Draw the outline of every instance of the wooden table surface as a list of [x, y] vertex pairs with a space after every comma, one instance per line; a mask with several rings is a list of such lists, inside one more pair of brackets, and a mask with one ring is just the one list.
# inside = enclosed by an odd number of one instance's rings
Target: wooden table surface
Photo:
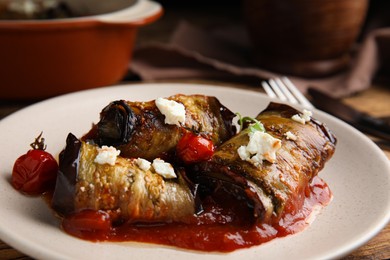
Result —
[[[196, 6], [184, 7], [168, 7], [165, 16], [159, 24], [154, 24], [140, 31], [138, 43], [153, 41], [167, 41], [171, 32], [179, 20], [186, 19], [201, 25], [206, 25], [210, 24], [215, 25], [221, 24], [239, 18], [235, 13], [235, 5], [229, 5], [223, 12], [213, 7], [203, 10]], [[353, 106], [376, 116], [383, 116], [390, 117], [390, 86], [373, 86], [370, 88], [352, 97], [346, 98], [343, 100]], [[390, 259], [390, 223], [383, 230], [366, 244], [342, 259]], [[33, 102], [26, 102], [0, 101], [0, 119], [32, 103]], [[1, 241], [0, 242], [0, 259], [32, 259]], [[197, 78], [192, 80], [186, 80], [186, 82], [203, 82]], [[383, 151], [390, 160], [390, 151], [383, 150]], [[241, 85], [229, 84], [230, 86], [245, 87], [245, 85]], [[227, 84], [226, 82], [222, 83], [218, 82], [211, 82], [214, 84]], [[202, 11], [202, 15], [198, 14]]]

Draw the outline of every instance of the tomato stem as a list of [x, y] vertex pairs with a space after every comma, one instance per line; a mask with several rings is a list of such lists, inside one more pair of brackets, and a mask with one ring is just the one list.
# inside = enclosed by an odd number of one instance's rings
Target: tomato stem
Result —
[[39, 137], [36, 137], [34, 142], [29, 145], [35, 150], [45, 150], [46, 148], [46, 146], [44, 142], [45, 140], [42, 136], [43, 132], [42, 132], [37, 136]]

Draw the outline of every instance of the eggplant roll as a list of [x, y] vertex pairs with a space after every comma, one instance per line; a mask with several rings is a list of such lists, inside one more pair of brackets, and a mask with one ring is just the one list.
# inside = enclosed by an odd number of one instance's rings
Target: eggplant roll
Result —
[[302, 207], [306, 189], [312, 178], [323, 168], [325, 163], [335, 152], [336, 138], [325, 125], [312, 118], [302, 122], [292, 118], [303, 114], [290, 106], [274, 103], [270, 103], [268, 107], [255, 118], [263, 124], [267, 134], [279, 140], [280, 147], [273, 162], [265, 160], [260, 163], [253, 163], [247, 160], [243, 160], [238, 151], [243, 146], [248, 144], [251, 130], [249, 126], [232, 138], [218, 147], [210, 161], [196, 165], [192, 171], [191, 176], [196, 181], [204, 185], [209, 185], [211, 190], [220, 189], [237, 194], [237, 198], [245, 200], [249, 207], [253, 208], [253, 215], [255, 220], [264, 222], [277, 221], [282, 216], [283, 212], [293, 213]]
[[92, 140], [100, 146], [105, 145], [114, 146], [121, 151], [121, 156], [130, 158], [133, 157], [139, 157], [151, 160], [157, 157], [165, 158], [171, 154], [183, 133], [183, 128], [198, 132], [212, 140], [216, 146], [227, 140], [237, 132], [232, 120], [236, 115], [222, 105], [217, 98], [203, 95], [185, 95], [179, 94], [166, 98], [184, 105], [185, 109], [185, 121], [182, 126], [165, 123], [165, 117], [160, 111], [156, 104], [155, 100], [146, 102], [133, 102], [120, 100], [112, 102], [101, 111], [100, 116], [100, 120], [83, 138], [83, 140]]
[[60, 168], [52, 201], [53, 208], [61, 215], [65, 216], [71, 213], [87, 209], [107, 211], [114, 219], [131, 222], [170, 221], [177, 221], [184, 217], [193, 215], [195, 210], [194, 197], [185, 179], [177, 172], [178, 177], [173, 179], [166, 179], [155, 172], [153, 168], [146, 169], [138, 164], [135, 159], [129, 159], [118, 156], [113, 165], [97, 163], [98, 147], [79, 140], [73, 134], [68, 135], [66, 148], [60, 153]]

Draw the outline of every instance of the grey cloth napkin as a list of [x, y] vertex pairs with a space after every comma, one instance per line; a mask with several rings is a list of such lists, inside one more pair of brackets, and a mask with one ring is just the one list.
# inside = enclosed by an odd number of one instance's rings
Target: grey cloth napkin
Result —
[[[208, 79], [235, 82], [249, 83], [255, 87], [260, 87], [261, 80], [277, 77], [282, 75], [263, 68], [256, 67], [251, 61], [250, 45], [248, 37], [243, 27], [236, 26], [210, 31], [205, 31], [186, 22], [181, 22], [173, 34], [169, 43], [165, 44], [160, 43], [143, 45], [136, 48], [130, 67], [131, 71], [139, 76], [144, 80], [195, 79]], [[335, 97], [344, 97], [368, 88], [379, 71], [385, 72], [381, 74], [389, 75], [390, 67], [390, 28], [382, 28], [371, 31], [353, 53], [353, 58], [349, 67], [340, 73], [332, 76], [321, 78], [304, 78], [287, 75], [298, 87], [304, 94], [310, 86], [319, 89]]]

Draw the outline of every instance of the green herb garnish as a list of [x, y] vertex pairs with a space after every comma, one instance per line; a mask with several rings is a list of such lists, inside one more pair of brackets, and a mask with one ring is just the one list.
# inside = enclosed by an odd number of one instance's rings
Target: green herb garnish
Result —
[[239, 125], [241, 130], [245, 127], [243, 126], [249, 124], [248, 128], [250, 132], [254, 132], [258, 131], [265, 132], [265, 130], [264, 126], [261, 122], [254, 118], [246, 116], [244, 117], [242, 117], [240, 113], [236, 113], [237, 116], [239, 117], [238, 122]]

